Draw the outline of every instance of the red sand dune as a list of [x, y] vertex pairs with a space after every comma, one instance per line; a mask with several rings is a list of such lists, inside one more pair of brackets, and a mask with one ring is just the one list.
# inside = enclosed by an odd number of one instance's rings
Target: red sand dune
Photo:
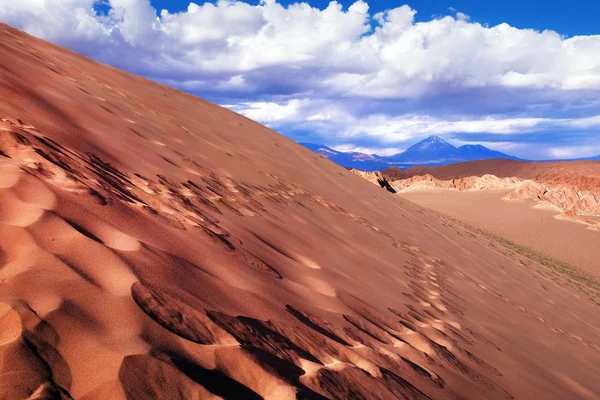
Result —
[[89, 60], [5, 26], [0, 26], [0, 341], [0, 397], [9, 399], [38, 398], [117, 399], [121, 398], [332, 399], [460, 399], [595, 399], [600, 389], [600, 295], [588, 281], [576, 281], [379, 188], [251, 120], [194, 97]]
[[392, 180], [396, 180], [429, 174], [438, 179], [445, 180], [490, 174], [501, 178], [510, 177], [515, 177], [534, 180], [538, 182], [550, 184], [569, 184], [577, 186], [583, 190], [592, 190], [600, 188], [600, 161], [547, 162], [533, 162], [495, 159], [459, 163], [436, 167], [413, 167], [403, 171], [397, 168], [386, 169], [383, 173]]

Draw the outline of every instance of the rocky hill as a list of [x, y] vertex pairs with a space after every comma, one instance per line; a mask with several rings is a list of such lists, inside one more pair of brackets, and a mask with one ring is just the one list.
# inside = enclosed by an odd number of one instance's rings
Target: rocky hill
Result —
[[448, 180], [473, 176], [482, 176], [488, 174], [503, 178], [517, 177], [523, 179], [528, 179], [547, 184], [556, 185], [567, 184], [575, 186], [583, 190], [594, 190], [600, 188], [600, 161], [539, 162], [521, 161], [497, 159], [490, 159], [433, 167], [414, 167], [404, 170], [393, 167], [382, 172], [392, 180], [404, 179], [414, 176], [430, 175], [440, 180]]
[[[500, 190], [509, 191], [504, 198], [508, 200], [532, 200], [536, 202], [536, 207], [546, 209], [557, 212], [557, 218], [570, 220], [588, 225], [590, 230], [600, 230], [600, 223], [594, 219], [584, 217], [600, 217], [600, 187], [596, 187], [595, 190], [585, 190], [573, 184], [554, 184], [542, 183], [529, 179], [524, 179], [516, 177], [507, 177], [501, 178], [494, 175], [487, 174], [480, 177], [472, 176], [447, 180], [441, 180], [429, 174], [396, 180], [389, 180], [389, 176], [380, 173], [381, 179], [386, 179], [395, 192], [432, 190], [433, 189], [443, 189], [463, 191]], [[553, 175], [552, 180], [559, 180]], [[364, 176], [368, 179], [368, 175]]]

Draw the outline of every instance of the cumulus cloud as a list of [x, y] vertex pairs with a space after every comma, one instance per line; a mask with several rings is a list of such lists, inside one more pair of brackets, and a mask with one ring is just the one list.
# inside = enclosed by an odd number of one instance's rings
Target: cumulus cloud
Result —
[[[566, 89], [600, 88], [600, 36], [563, 38], [557, 32], [516, 29], [504, 23], [490, 28], [473, 22], [464, 13], [415, 24], [415, 10], [406, 5], [370, 16], [368, 4], [359, 0], [346, 9], [333, 0], [323, 11], [306, 3], [295, 3], [286, 7], [272, 0], [265, 0], [256, 6], [240, 1], [219, 0], [215, 3], [190, 3], [186, 11], [176, 13], [152, 8], [148, 0], [108, 0], [110, 10], [107, 15], [98, 15], [94, 10], [94, 0], [22, 0], [0, 4], [0, 19], [41, 37], [56, 41], [104, 42], [139, 50], [143, 55], [142, 62], [162, 61], [150, 69], [165, 72], [172, 78], [175, 72], [183, 72], [183, 82], [193, 76], [200, 79], [215, 71], [227, 79], [264, 68], [315, 68], [324, 72], [320, 77], [310, 77], [313, 88], [327, 88], [345, 93], [350, 92], [373, 96], [410, 96], [416, 93], [439, 89], [441, 84], [457, 87], [476, 87], [488, 85], [546, 87]], [[116, 64], [121, 60], [112, 58], [108, 51], [105, 60]]]
[[388, 115], [384, 114], [373, 114], [358, 118], [338, 104], [329, 104], [327, 99], [310, 100], [311, 99], [295, 99], [279, 103], [273, 102], [250, 102], [229, 107], [253, 119], [260, 120], [275, 128], [291, 122], [298, 124], [320, 123], [326, 121], [335, 126], [335, 130], [340, 137], [372, 135], [390, 143], [396, 143], [425, 135], [437, 134], [441, 135], [459, 133], [489, 133], [503, 135], [524, 134], [559, 128], [600, 128], [600, 117], [579, 118], [503, 117], [463, 118], [445, 119], [415, 114]]
[[346, 138], [376, 137], [380, 142], [400, 144], [419, 135], [482, 132], [497, 134], [525, 133], [549, 127], [597, 129], [600, 109], [597, 99], [600, 88], [600, 35], [565, 37], [556, 32], [514, 28], [506, 24], [488, 27], [472, 21], [468, 15], [452, 9], [450, 15], [421, 22], [415, 22], [416, 10], [406, 5], [370, 15], [367, 2], [359, 0], [346, 9], [334, 0], [323, 10], [304, 3], [296, 3], [285, 6], [273, 0], [263, 0], [258, 4], [229, 0], [189, 4], [186, 10], [177, 13], [154, 9], [148, 0], [103, 0], [107, 12], [97, 13], [95, 0], [20, 0], [0, 3], [0, 20], [40, 37], [66, 46], [102, 61], [226, 104], [252, 118], [283, 130], [315, 129], [324, 136]]

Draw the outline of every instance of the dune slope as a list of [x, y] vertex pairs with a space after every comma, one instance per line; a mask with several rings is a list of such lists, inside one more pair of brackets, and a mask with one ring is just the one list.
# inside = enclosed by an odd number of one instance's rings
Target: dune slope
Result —
[[485, 237], [479, 237], [439, 215], [404, 201], [253, 121], [192, 96], [94, 62], [0, 24], [0, 398], [142, 399], [146, 398], [305, 399], [595, 398], [599, 391], [600, 349], [600, 297], [596, 286], [572, 280]]

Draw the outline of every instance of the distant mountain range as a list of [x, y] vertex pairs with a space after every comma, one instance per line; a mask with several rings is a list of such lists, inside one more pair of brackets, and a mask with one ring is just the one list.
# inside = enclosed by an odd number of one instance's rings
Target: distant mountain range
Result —
[[382, 159], [384, 157], [357, 152], [342, 152], [334, 150], [324, 145], [308, 143], [300, 143], [300, 144], [317, 153], [346, 168], [353, 168], [371, 172], [376, 171], [384, 170], [394, 165], [392, 165]]
[[495, 151], [480, 145], [465, 145], [458, 148], [436, 136], [432, 136], [406, 149], [401, 153], [390, 156], [373, 155], [356, 152], [340, 152], [323, 145], [308, 143], [299, 143], [311, 150], [316, 152], [346, 168], [353, 168], [365, 171], [376, 171], [394, 167], [406, 168], [419, 165], [424, 166], [436, 166], [468, 161], [497, 158], [519, 160], [519, 158]]

